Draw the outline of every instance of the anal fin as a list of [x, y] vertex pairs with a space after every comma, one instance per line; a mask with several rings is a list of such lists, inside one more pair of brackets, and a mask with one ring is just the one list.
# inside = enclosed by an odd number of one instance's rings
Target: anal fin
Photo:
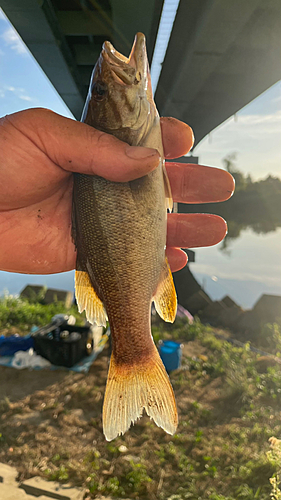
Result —
[[96, 293], [92, 285], [89, 275], [86, 271], [76, 270], [75, 273], [75, 292], [78, 308], [79, 314], [85, 310], [87, 319], [91, 324], [95, 323], [99, 326], [103, 326], [106, 327], [107, 315], [104, 307], [102, 302]]
[[177, 311], [177, 298], [172, 275], [168, 262], [166, 257], [163, 267], [161, 275], [157, 289], [153, 299], [155, 306], [156, 311], [164, 321], [173, 323], [175, 319]]

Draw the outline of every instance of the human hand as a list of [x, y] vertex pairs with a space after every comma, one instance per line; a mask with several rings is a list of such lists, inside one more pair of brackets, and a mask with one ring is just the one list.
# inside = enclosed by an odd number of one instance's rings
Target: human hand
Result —
[[[71, 221], [73, 172], [101, 175], [112, 181], [128, 181], [146, 174], [157, 166], [159, 157], [155, 151], [144, 148], [137, 148], [137, 158], [132, 158], [136, 150], [112, 136], [103, 133], [85, 124], [68, 119], [44, 109], [30, 109], [0, 119], [0, 140], [1, 162], [0, 166], [2, 185], [0, 196], [0, 229], [1, 233], [0, 258], [0, 268], [7, 271], [34, 274], [46, 274], [64, 272], [75, 268], [76, 258], [75, 248], [71, 236]], [[218, 243], [226, 234], [226, 224], [220, 217], [200, 214], [169, 214], [168, 221], [167, 254], [173, 272], [186, 264], [186, 254], [177, 247], [207, 246]], [[226, 171], [193, 165], [168, 164], [167, 168], [175, 201], [192, 202], [221, 201], [229, 197], [233, 188], [233, 182], [231, 177]], [[166, 158], [174, 158], [185, 154], [192, 145], [192, 133], [190, 128], [178, 120], [163, 118], [161, 124]], [[140, 157], [141, 152], [148, 154], [145, 159]], [[181, 188], [181, 178], [184, 182]]]

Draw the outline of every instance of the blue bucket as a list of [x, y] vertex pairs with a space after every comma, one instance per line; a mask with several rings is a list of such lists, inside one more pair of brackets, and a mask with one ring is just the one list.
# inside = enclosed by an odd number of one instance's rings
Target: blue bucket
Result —
[[182, 348], [180, 343], [168, 340], [164, 341], [161, 341], [159, 352], [160, 356], [167, 371], [170, 372], [179, 368], [181, 364], [182, 352]]

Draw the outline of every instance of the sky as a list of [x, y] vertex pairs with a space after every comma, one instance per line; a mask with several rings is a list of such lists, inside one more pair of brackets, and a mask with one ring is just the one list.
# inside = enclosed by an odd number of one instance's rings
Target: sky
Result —
[[237, 160], [236, 164], [239, 169], [246, 173], [250, 173], [253, 179], [256, 180], [263, 178], [270, 174], [281, 178], [281, 83], [280, 81], [273, 86], [237, 113], [236, 117], [232, 117], [217, 128], [206, 138], [202, 141], [194, 151], [193, 154], [199, 157], [199, 162], [205, 164], [219, 167], [223, 166], [222, 161], [226, 156], [232, 153], [237, 153]]
[[[236, 167], [245, 173], [250, 173], [253, 179], [260, 179], [270, 175], [281, 177], [281, 83], [280, 81], [256, 99], [220, 126], [198, 145], [193, 154], [199, 157], [199, 163], [223, 168], [222, 159], [233, 153], [237, 154]], [[264, 292], [281, 293], [280, 280], [281, 270], [278, 266], [281, 249], [281, 232], [264, 239], [246, 231], [244, 237], [234, 242], [231, 258], [218, 250], [218, 246], [211, 248], [196, 249], [196, 263], [191, 265], [191, 269], [202, 283], [207, 283], [207, 290], [213, 298], [220, 298], [227, 292], [248, 307], [252, 305], [258, 294]], [[52, 110], [65, 116], [73, 117], [68, 109], [0, 9], [0, 116], [28, 108], [41, 106]], [[29, 276], [0, 272], [0, 295], [5, 287], [12, 293], [18, 293], [28, 281], [64, 289], [73, 289], [73, 273], [45, 276]], [[264, 254], [272, 256], [266, 262], [271, 265], [271, 270], [265, 267]], [[245, 284], [243, 295], [240, 288], [243, 280]], [[272, 254], [268, 253], [272, 248]]]
[[0, 116], [33, 107], [43, 107], [51, 109], [64, 116], [73, 117], [71, 113], [47, 78], [42, 70], [5, 16], [0, 7]]

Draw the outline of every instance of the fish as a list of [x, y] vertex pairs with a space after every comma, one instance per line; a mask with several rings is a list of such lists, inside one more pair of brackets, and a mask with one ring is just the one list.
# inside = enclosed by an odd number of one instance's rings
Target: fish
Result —
[[170, 381], [151, 334], [151, 306], [153, 301], [160, 318], [172, 323], [176, 317], [177, 299], [172, 274], [165, 254], [167, 222], [167, 212], [172, 206], [171, 190], [165, 168], [159, 116], [153, 98], [146, 48], [145, 35], [137, 33], [131, 52], [128, 58], [117, 52], [110, 42], [104, 42], [100, 56], [94, 68], [81, 121], [101, 131], [108, 133], [133, 146], [142, 146], [157, 149], [160, 155], [159, 165], [154, 171], [138, 179], [128, 182], [113, 182], [96, 175], [74, 174], [72, 234], [77, 251], [77, 259], [75, 275], [75, 293], [79, 311], [85, 311], [89, 322], [105, 326], [109, 320], [112, 339], [112, 350], [103, 405], [103, 431], [107, 442], [124, 433], [142, 416], [144, 408], [149, 417], [169, 434], [174, 434], [178, 423], [178, 416], [174, 393]]

